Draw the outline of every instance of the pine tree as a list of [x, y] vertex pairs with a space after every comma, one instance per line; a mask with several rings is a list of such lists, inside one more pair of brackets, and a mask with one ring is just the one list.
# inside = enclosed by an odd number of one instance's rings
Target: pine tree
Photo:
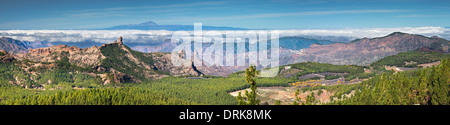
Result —
[[299, 89], [297, 88], [295, 91], [295, 99], [292, 104], [293, 105], [299, 105], [300, 97], [298, 97], [299, 93]]
[[256, 76], [259, 75], [259, 71], [256, 70], [256, 66], [250, 66], [250, 67], [246, 69], [245, 74], [246, 74], [245, 81], [251, 85], [250, 87], [251, 91], [249, 93], [246, 89], [245, 93], [246, 99], [247, 97], [248, 102], [245, 102], [243, 98], [240, 94], [236, 97], [239, 103], [237, 104], [242, 105], [259, 105], [260, 100], [255, 98], [258, 96], [257, 95], [256, 91], [257, 85], [256, 80]]

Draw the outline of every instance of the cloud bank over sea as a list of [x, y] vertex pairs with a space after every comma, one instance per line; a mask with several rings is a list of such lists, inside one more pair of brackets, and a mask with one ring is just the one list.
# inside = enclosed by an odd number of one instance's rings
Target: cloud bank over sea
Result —
[[[174, 31], [160, 30], [0, 30], [0, 37], [8, 37], [19, 40], [31, 42], [37, 41], [54, 42], [86, 42], [86, 41], [102, 43], [109, 43], [114, 41], [121, 35], [124, 39], [125, 43], [157, 44], [162, 42], [166, 39], [169, 39]], [[450, 40], [450, 29], [442, 27], [402, 27], [400, 28], [376, 28], [350, 29], [310, 29], [288, 30], [279, 30], [279, 37], [294, 36], [319, 36], [342, 37], [347, 37], [348, 39], [365, 38], [363, 37], [372, 38], [385, 36], [393, 32], [401, 32], [413, 34], [418, 34], [430, 37], [433, 36], [437, 36], [445, 39]], [[272, 30], [242, 30], [245, 32], [252, 31], [256, 32], [265, 31], [274, 31]], [[220, 33], [225, 33], [229, 31], [214, 31]], [[203, 33], [208, 32], [212, 30], [203, 30]], [[186, 31], [192, 35], [194, 31]], [[236, 33], [236, 30], [231, 31]]]

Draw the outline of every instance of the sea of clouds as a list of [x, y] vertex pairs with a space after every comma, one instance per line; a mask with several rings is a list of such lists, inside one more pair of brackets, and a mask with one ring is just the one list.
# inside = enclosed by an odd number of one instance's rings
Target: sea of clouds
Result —
[[[115, 41], [120, 36], [124, 37], [124, 43], [135, 43], [152, 44], [159, 43], [167, 39], [169, 39], [174, 31], [158, 30], [0, 30], [0, 37], [8, 37], [19, 40], [31, 42], [35, 41], [56, 42], [84, 42], [89, 41], [101, 43], [109, 43]], [[430, 37], [433, 36], [437, 36], [445, 39], [450, 40], [450, 29], [442, 27], [404, 27], [400, 28], [376, 28], [350, 29], [310, 29], [288, 30], [277, 30], [279, 33], [279, 37], [292, 36], [322, 36], [345, 37], [351, 39], [367, 37], [367, 38], [382, 37], [394, 32], [401, 32], [414, 34], [418, 34]], [[255, 32], [259, 32], [264, 30], [246, 30], [242, 32], [247, 32], [251, 31]], [[230, 31], [213, 31], [217, 33], [225, 33]], [[186, 31], [192, 35], [194, 31]], [[203, 30], [204, 33], [210, 31]], [[274, 30], [266, 30], [270, 32]]]

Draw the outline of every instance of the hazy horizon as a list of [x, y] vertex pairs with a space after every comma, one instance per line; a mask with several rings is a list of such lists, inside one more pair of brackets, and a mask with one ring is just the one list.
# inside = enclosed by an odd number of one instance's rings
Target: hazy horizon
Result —
[[292, 29], [341, 29], [380, 28], [421, 27], [449, 27], [450, 18], [449, 11], [450, 13], [449, 3], [443, 0], [431, 0], [427, 1], [415, 0], [324, 0], [320, 1], [312, 0], [306, 0], [296, 1], [288, 0], [274, 1], [270, 0], [256, 1], [237, 1], [233, 0], [219, 1], [143, 1], [139, 0], [123, 1], [58, 1], [54, 0], [40, 1], [26, 1], [19, 0], [15, 1], [7, 1], [0, 3], [0, 16], [4, 17], [0, 22], [0, 29], [7, 30], [46, 30], [95, 29], [112, 27], [117, 25], [138, 24], [149, 21], [162, 25], [191, 25], [196, 22], [201, 22], [205, 26], [220, 26], [253, 29], [283, 30]]

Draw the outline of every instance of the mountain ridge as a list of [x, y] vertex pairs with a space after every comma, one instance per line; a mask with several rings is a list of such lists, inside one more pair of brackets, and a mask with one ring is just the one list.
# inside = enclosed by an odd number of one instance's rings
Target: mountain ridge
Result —
[[21, 68], [26, 71], [38, 73], [47, 70], [53, 70], [62, 68], [69, 71], [78, 71], [89, 73], [94, 76], [101, 76], [103, 83], [101, 84], [116, 83], [134, 83], [141, 82], [146, 80], [163, 78], [172, 75], [176, 76], [183, 75], [192, 75], [199, 76], [204, 74], [199, 71], [193, 65], [176, 67], [170, 62], [170, 53], [144, 53], [133, 50], [123, 44], [122, 37], [111, 43], [107, 43], [100, 46], [94, 46], [81, 49], [75, 46], [57, 45], [44, 48], [31, 49], [27, 54], [14, 54], [14, 57], [23, 62]]
[[[395, 32], [383, 37], [371, 38], [364, 38], [348, 43], [343, 43], [328, 41], [324, 41], [331, 43], [325, 45], [315, 44], [311, 44], [307, 42], [309, 46], [301, 44], [296, 48], [292, 45], [290, 49], [281, 47], [280, 52], [280, 65], [292, 64], [302, 62], [312, 62], [327, 63], [339, 65], [367, 65], [384, 57], [396, 54], [400, 52], [410, 51], [425, 47], [422, 51], [438, 51], [442, 53], [449, 53], [449, 41], [438, 37], [427, 37], [419, 35]], [[245, 66], [241, 67], [235, 66], [234, 67], [206, 66], [199, 66], [194, 68], [193, 66], [177, 67], [170, 64], [171, 60], [170, 53], [162, 53], [156, 51], [161, 51], [170, 52], [176, 45], [167, 40], [157, 46], [153, 51], [147, 50], [143, 46], [144, 52], [153, 52], [151, 53], [144, 53], [138, 52], [136, 48], [127, 46], [120, 40], [112, 43], [104, 44], [99, 47], [95, 46], [89, 47], [82, 49], [75, 46], [59, 45], [46, 48], [34, 49], [30, 49], [31, 53], [27, 54], [18, 54], [17, 58], [26, 59], [37, 62], [55, 62], [62, 59], [66, 56], [69, 56], [68, 61], [77, 66], [84, 68], [93, 68], [100, 71], [108, 71], [106, 67], [101, 68], [102, 60], [106, 58], [102, 52], [102, 46], [112, 45], [116, 45], [122, 50], [127, 51], [123, 54], [127, 58], [118, 58], [115, 60], [129, 60], [128, 66], [122, 64], [121, 73], [129, 66], [136, 64], [134, 68], [141, 67], [142, 71], [147, 70], [157, 70], [154, 72], [168, 72], [172, 75], [213, 75], [226, 76], [231, 73], [245, 69]], [[138, 76], [143, 78], [152, 76]], [[290, 37], [294, 38], [304, 39], [300, 37]], [[117, 70], [117, 67], [112, 69]]]
[[445, 53], [449, 53], [449, 41], [438, 37], [427, 37], [420, 35], [410, 34], [398, 32], [395, 32], [391, 34], [383, 37], [370, 38], [364, 38], [348, 43], [339, 43], [324, 45], [314, 45], [309, 48], [303, 49], [303, 52], [293, 54], [289, 57], [295, 57], [294, 61], [289, 62], [287, 63], [303, 62], [307, 61], [314, 62], [327, 63], [343, 65], [367, 65], [375, 61], [384, 57], [396, 54], [400, 52], [411, 51], [420, 48], [424, 47], [428, 47], [432, 48], [436, 50], [440, 50]]
[[26, 45], [21, 41], [6, 37], [1, 37], [0, 40], [0, 50], [2, 50], [14, 53], [24, 53], [28, 52], [28, 50], [32, 47], [30, 47]]

